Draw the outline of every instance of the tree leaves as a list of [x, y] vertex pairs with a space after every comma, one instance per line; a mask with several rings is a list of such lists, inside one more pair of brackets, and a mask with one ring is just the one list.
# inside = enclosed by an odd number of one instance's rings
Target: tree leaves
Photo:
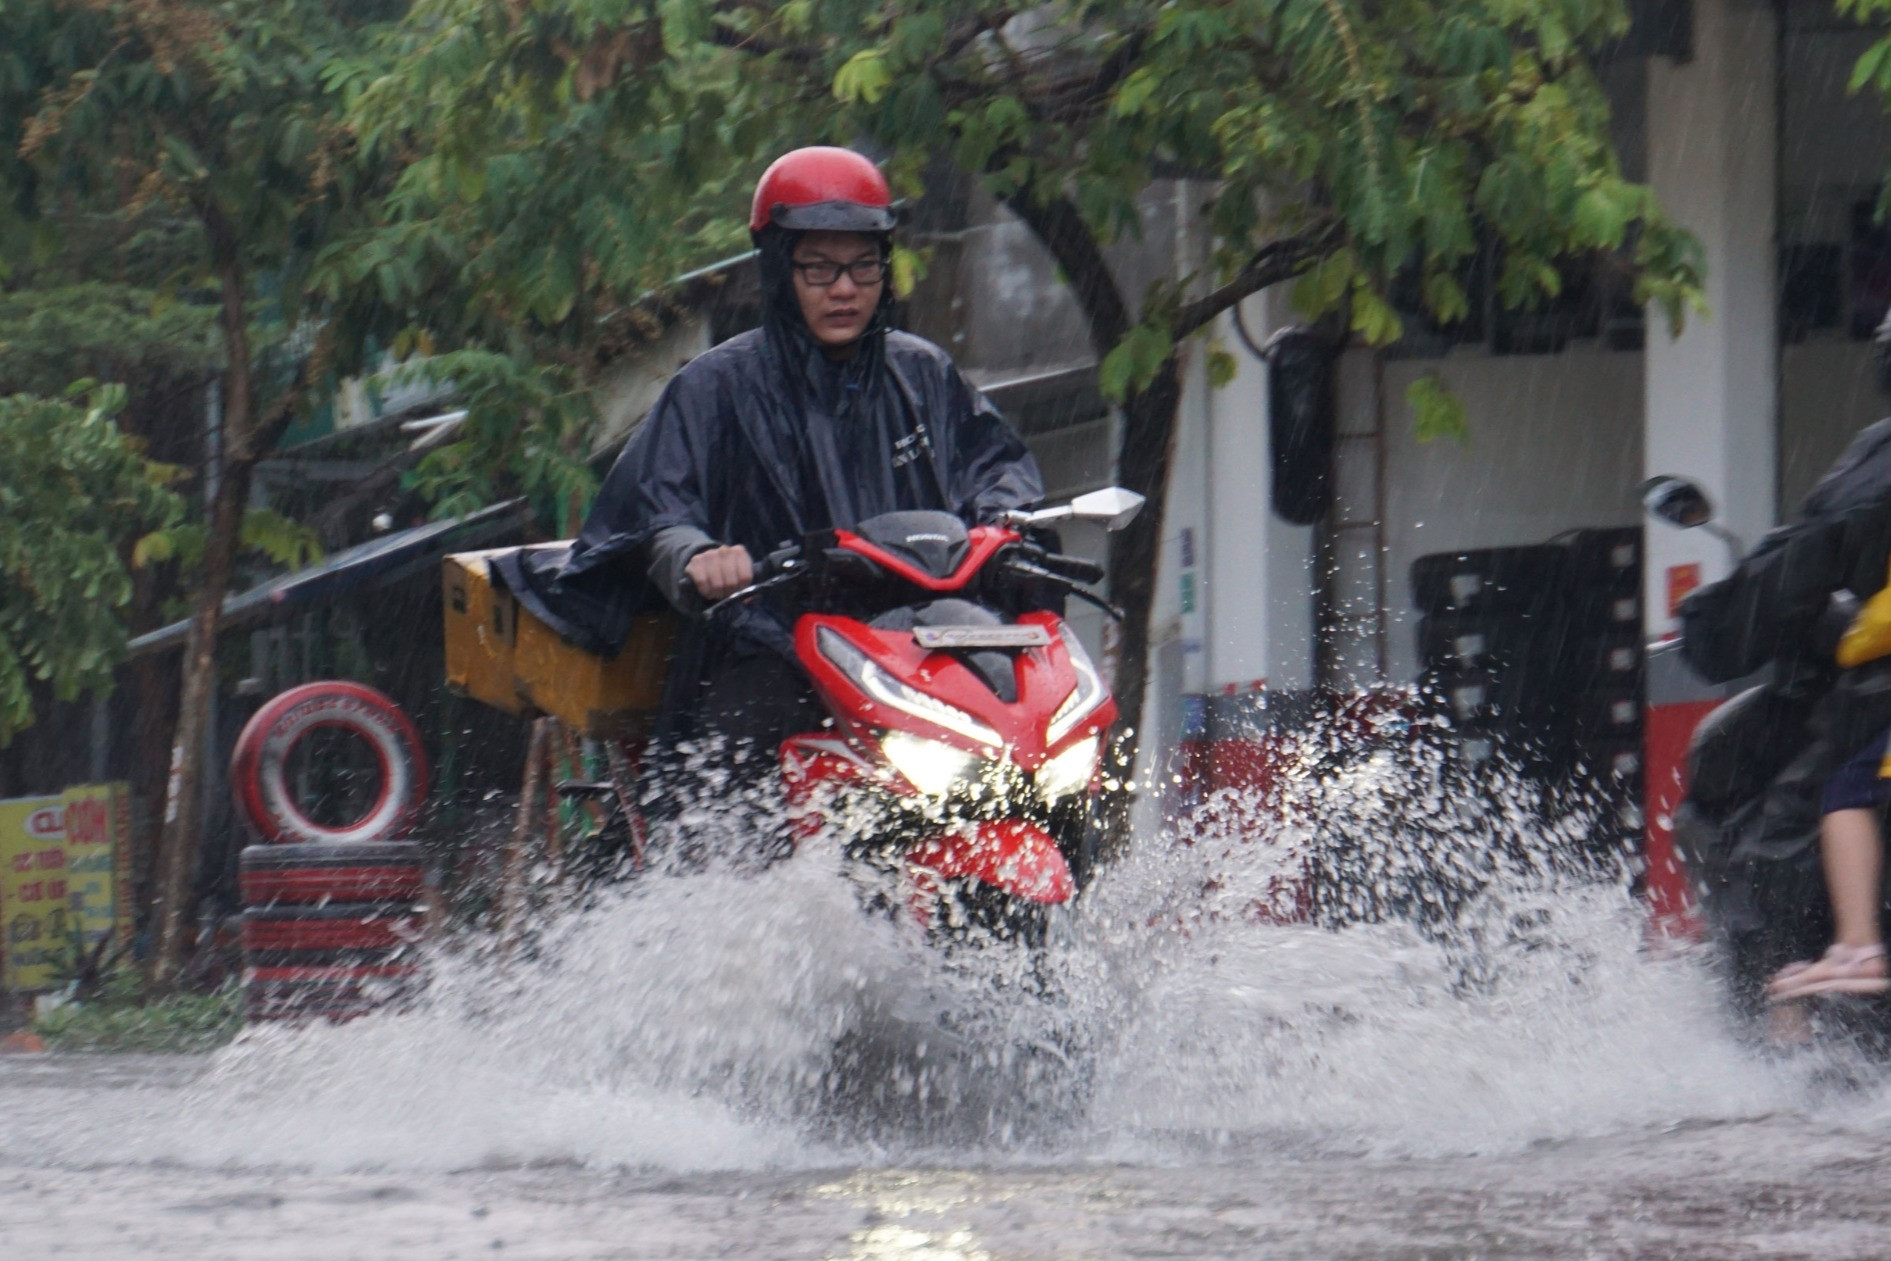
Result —
[[[1875, 86], [1881, 93], [1891, 88], [1891, 37], [1877, 41], [1858, 58], [1848, 81], [1848, 91], [1854, 93], [1869, 85]], [[1846, 6], [1841, 2], [1841, 10]]]
[[240, 540], [244, 547], [262, 556], [277, 566], [290, 570], [305, 568], [321, 558], [322, 552], [319, 534], [312, 528], [269, 509], [251, 507], [245, 513], [241, 528]]
[[146, 465], [136, 445], [119, 431], [113, 415], [124, 399], [122, 388], [95, 388], [84, 403], [22, 395], [0, 396], [0, 450], [6, 451], [6, 476], [0, 480], [0, 747], [33, 722], [33, 684], [46, 685], [58, 699], [74, 699], [84, 691], [107, 689], [127, 636], [121, 617], [132, 590], [123, 557], [139, 534], [175, 525], [182, 513], [181, 500], [164, 486], [168, 471]]
[[878, 48], [865, 48], [851, 56], [833, 76], [833, 94], [836, 99], [846, 104], [863, 103], [870, 105], [878, 104], [892, 83], [892, 74], [883, 52]]
[[1173, 339], [1166, 327], [1144, 323], [1133, 328], [1118, 345], [1105, 356], [1099, 368], [1099, 388], [1104, 397], [1113, 402], [1122, 402], [1130, 393], [1142, 390], [1153, 381], [1174, 349]]
[[1469, 441], [1469, 428], [1465, 407], [1441, 376], [1435, 372], [1426, 374], [1413, 381], [1406, 391], [1406, 401], [1413, 411], [1415, 436], [1422, 442], [1430, 442], [1442, 437], [1462, 442]]
[[891, 281], [895, 297], [903, 300], [913, 293], [918, 283], [926, 275], [926, 264], [920, 254], [903, 245], [894, 245], [890, 258]]
[[1378, 347], [1390, 345], [1402, 335], [1402, 322], [1390, 303], [1370, 288], [1361, 285], [1354, 288], [1351, 305], [1351, 328], [1362, 336], [1367, 346]]
[[1220, 389], [1233, 382], [1238, 373], [1238, 364], [1233, 354], [1217, 341], [1211, 342], [1206, 355], [1206, 368], [1208, 380], [1211, 388]]
[[[1153, 170], [1184, 169], [1217, 234], [1216, 261], [1224, 274], [1313, 221], [1340, 225], [1294, 286], [1303, 315], [1339, 314], [1364, 344], [1389, 345], [1404, 333], [1391, 288], [1412, 272], [1430, 314], [1447, 324], [1470, 314], [1462, 264], [1480, 248], [1504, 260], [1503, 300], [1524, 305], [1556, 290], [1560, 258], [1595, 251], [1634, 252], [1621, 264], [1673, 320], [1697, 302], [1699, 261], [1643, 188], [1623, 180], [1609, 142], [1607, 101], [1583, 56], [1623, 29], [1620, 0], [1401, 0], [1384, 7], [1339, 0], [1086, 0], [1061, 11], [1055, 27], [1021, 18], [1013, 5], [914, 0], [865, 7], [856, 0], [802, 0], [765, 10], [703, 8], [707, 23], [653, 75], [621, 75], [581, 106], [543, 96], [536, 52], [603, 25], [596, 0], [544, 0], [501, 22], [479, 0], [427, 0], [420, 10], [404, 92], [427, 107], [433, 144], [465, 152], [508, 153], [521, 137], [585, 136], [622, 157], [615, 168], [588, 167], [582, 148], [553, 160], [519, 148], [538, 180], [510, 206], [494, 184], [475, 214], [448, 213], [454, 235], [477, 221], [494, 242], [467, 262], [494, 264], [471, 305], [557, 322], [562, 305], [541, 300], [542, 266], [508, 252], [517, 241], [585, 231], [572, 207], [615, 186], [619, 203], [636, 208], [596, 267], [632, 258], [682, 261], [696, 222], [725, 222], [736, 245], [746, 189], [737, 177], [790, 146], [823, 138], [877, 145], [904, 182], [946, 148], [994, 197], [1069, 199], [1099, 242], [1140, 231]], [[1135, 392], [1176, 348], [1154, 307], [1126, 302], [1130, 331], [1105, 353], [1100, 382], [1113, 397]], [[427, 33], [451, 27], [484, 49], [485, 69], [446, 68]], [[895, 257], [895, 286], [910, 284], [906, 265]]]

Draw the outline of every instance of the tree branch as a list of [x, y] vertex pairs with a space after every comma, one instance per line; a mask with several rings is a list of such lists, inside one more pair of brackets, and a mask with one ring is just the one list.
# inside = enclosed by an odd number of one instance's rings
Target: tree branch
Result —
[[1171, 335], [1178, 342], [1248, 296], [1283, 280], [1290, 279], [1327, 254], [1340, 242], [1341, 228], [1337, 222], [1329, 222], [1313, 230], [1275, 241], [1262, 248], [1228, 281], [1207, 295], [1185, 305], [1179, 310], [1171, 327]]
[[1060, 196], [1042, 204], [1032, 201], [1026, 192], [1005, 199], [1008, 207], [1017, 214], [1058, 263], [1090, 325], [1091, 336], [1099, 358], [1108, 353], [1128, 332], [1135, 322], [1092, 230], [1070, 199]]
[[975, 40], [986, 33], [999, 30], [1015, 16], [1015, 9], [1007, 8], [995, 12], [978, 14], [963, 22], [956, 31], [949, 31], [938, 61], [942, 63], [954, 59]]

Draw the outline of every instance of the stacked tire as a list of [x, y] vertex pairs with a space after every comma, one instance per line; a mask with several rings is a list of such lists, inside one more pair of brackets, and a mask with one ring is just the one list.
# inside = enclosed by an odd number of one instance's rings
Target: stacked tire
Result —
[[252, 1021], [319, 1018], [350, 1019], [389, 1004], [403, 1004], [413, 997], [421, 980], [418, 947], [422, 930], [423, 865], [418, 844], [395, 842], [312, 843], [250, 846], [241, 854], [245, 1016]]
[[[412, 724], [391, 700], [370, 688], [346, 682], [322, 682], [291, 689], [267, 703], [243, 729], [233, 758], [232, 785], [239, 809], [264, 843], [250, 846], [240, 854], [246, 1018], [252, 1021], [347, 1019], [412, 1001], [423, 981], [419, 955], [425, 887], [423, 855], [418, 845], [403, 839], [419, 811], [427, 775], [424, 751]], [[381, 780], [375, 798], [361, 817], [336, 827], [319, 823], [297, 802], [287, 770], [290, 755], [305, 734], [322, 727], [339, 727], [367, 742], [376, 755]]]

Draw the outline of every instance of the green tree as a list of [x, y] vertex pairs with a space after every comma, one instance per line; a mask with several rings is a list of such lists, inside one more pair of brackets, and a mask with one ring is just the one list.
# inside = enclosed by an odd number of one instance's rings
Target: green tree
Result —
[[590, 389], [617, 354], [657, 333], [667, 315], [654, 293], [678, 273], [749, 248], [744, 223], [728, 209], [746, 196], [753, 156], [770, 127], [757, 108], [718, 108], [731, 66], [662, 36], [657, 22], [578, 48], [590, 26], [583, 14], [547, 14], [521, 26], [516, 7], [469, 4], [421, 8], [379, 45], [329, 73], [348, 101], [353, 143], [363, 166], [399, 159], [399, 173], [377, 219], [324, 251], [317, 280], [332, 304], [353, 306], [397, 355], [424, 351], [412, 371], [451, 381], [469, 416], [457, 442], [427, 457], [412, 480], [444, 513], [521, 493], [540, 501], [582, 506], [596, 488], [586, 465], [596, 437]]
[[[359, 346], [340, 337], [362, 324], [332, 318], [310, 285], [314, 262], [376, 192], [373, 173], [363, 174], [339, 117], [342, 98], [329, 73], [368, 46], [373, 29], [403, 11], [395, 0], [335, 4], [319, 0], [17, 0], [0, 8], [0, 126], [17, 139], [0, 170], [13, 231], [50, 233], [84, 215], [129, 221], [156, 206], [181, 225], [171, 288], [207, 293], [214, 312], [223, 391], [212, 464], [204, 469], [205, 532], [195, 584], [154, 892], [154, 980], [168, 982], [182, 959], [189, 883], [201, 842], [200, 782], [220, 611], [240, 548], [252, 470], [334, 370], [349, 370]], [[265, 304], [287, 336], [274, 356], [253, 342], [254, 321]]]
[[[1111, 543], [1112, 594], [1128, 613], [1116, 686], [1126, 714], [1141, 712], [1157, 556], [1174, 445], [1182, 356], [1219, 313], [1255, 291], [1292, 279], [1297, 307], [1372, 346], [1394, 342], [1403, 332], [1390, 295], [1399, 278], [1414, 279], [1431, 316], [1448, 324], [1469, 313], [1461, 268], [1486, 243], [1498, 250], [1500, 298], [1514, 308], [1557, 293], [1560, 259], [1600, 251], [1627, 273], [1636, 296], [1677, 322], [1697, 294], [1698, 246], [1663, 216], [1648, 189], [1624, 179], [1607, 135], [1608, 107], [1587, 56], [1627, 27], [1620, 0], [1075, 0], [1027, 7], [996, 0], [802, 0], [787, 3], [548, 0], [500, 7], [475, 0], [420, 0], [398, 71], [361, 115], [375, 125], [406, 116], [431, 120], [415, 137], [439, 171], [435, 185], [474, 204], [491, 184], [481, 174], [515, 162], [541, 138], [579, 128], [646, 162], [583, 174], [592, 202], [654, 209], [630, 236], [640, 256], [665, 256], [664, 214], [715, 186], [693, 184], [703, 160], [747, 176], [762, 159], [796, 144], [869, 138], [890, 150], [896, 187], [917, 195], [924, 166], [944, 152], [1017, 213], [1057, 261], [1088, 322], [1105, 389], [1123, 408], [1120, 479], [1149, 498], [1147, 511]], [[1138, 229], [1138, 198], [1159, 179], [1185, 179], [1213, 234], [1212, 257], [1200, 275], [1127, 294], [1105, 260], [1104, 245]], [[1450, 396], [1431, 380], [1413, 396], [1426, 432], [1451, 432], [1464, 420]], [[493, 233], [519, 230], [573, 239], [569, 225], [540, 218], [514, 228], [497, 219]], [[745, 206], [725, 183], [721, 212], [734, 222]]]
[[113, 417], [124, 397], [121, 387], [100, 387], [85, 402], [20, 395], [0, 396], [0, 449], [6, 452], [5, 476], [0, 478], [0, 746], [33, 723], [33, 688], [39, 684], [61, 700], [75, 699], [85, 690], [107, 690], [127, 637], [122, 613], [132, 594], [127, 562], [140, 538], [177, 524], [183, 504], [165, 485], [173, 471], [149, 464]]

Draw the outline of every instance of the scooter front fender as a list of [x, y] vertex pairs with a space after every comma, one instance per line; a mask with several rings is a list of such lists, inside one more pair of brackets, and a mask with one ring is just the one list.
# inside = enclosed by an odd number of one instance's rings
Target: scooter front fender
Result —
[[1075, 884], [1067, 860], [1049, 832], [1034, 823], [1014, 819], [973, 823], [953, 831], [936, 834], [917, 845], [906, 857], [910, 871], [920, 888], [936, 888], [938, 879], [970, 879], [990, 884], [1021, 900], [1041, 904], [1061, 904], [1075, 895]]

